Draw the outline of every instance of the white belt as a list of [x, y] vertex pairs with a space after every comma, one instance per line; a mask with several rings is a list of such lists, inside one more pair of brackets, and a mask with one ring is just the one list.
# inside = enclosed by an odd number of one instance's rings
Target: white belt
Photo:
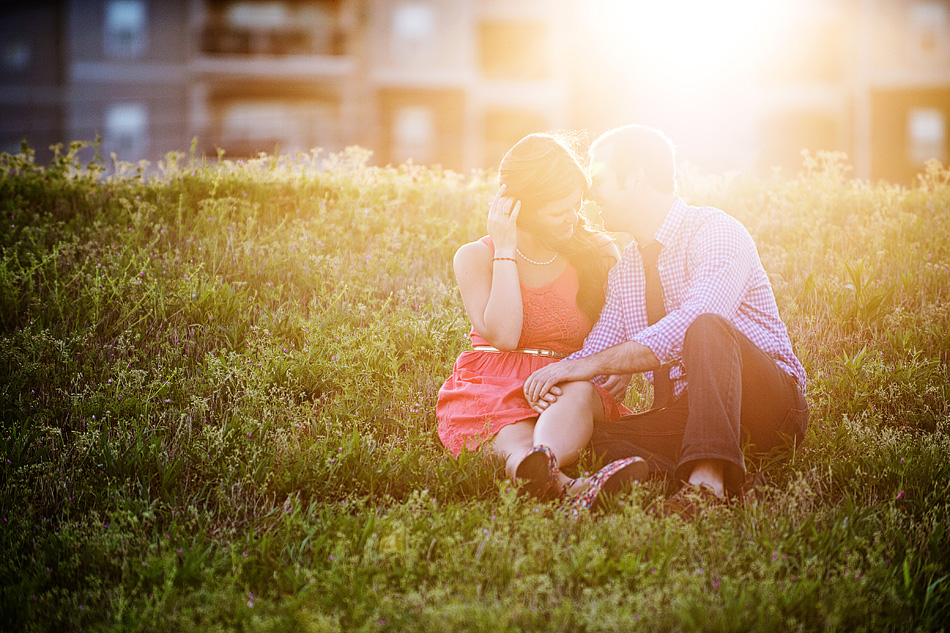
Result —
[[511, 350], [500, 350], [492, 346], [486, 345], [477, 345], [472, 347], [474, 351], [480, 351], [498, 353], [503, 353], [507, 352], [525, 354], [561, 359], [565, 358], [567, 355], [550, 350], [529, 348], [518, 348]]

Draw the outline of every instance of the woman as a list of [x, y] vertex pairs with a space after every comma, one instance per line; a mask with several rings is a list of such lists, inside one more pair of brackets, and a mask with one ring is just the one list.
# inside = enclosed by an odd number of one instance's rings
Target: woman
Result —
[[573, 464], [590, 439], [594, 422], [619, 419], [621, 407], [608, 392], [588, 381], [562, 385], [563, 394], [540, 415], [530, 407], [521, 390], [526, 377], [539, 368], [556, 361], [579, 349], [603, 307], [606, 277], [610, 267], [619, 259], [619, 250], [607, 236], [589, 226], [579, 211], [591, 183], [572, 150], [555, 135], [532, 134], [519, 141], [503, 158], [499, 171], [501, 186], [490, 204], [487, 236], [461, 247], [454, 258], [454, 267], [464, 307], [472, 323], [472, 350], [461, 353], [451, 374], [439, 391], [437, 411], [439, 437], [446, 448], [457, 457], [463, 449], [489, 451], [505, 460], [507, 476], [523, 482], [528, 491], [540, 497], [578, 495], [576, 504], [588, 508], [602, 490], [614, 490], [623, 482], [646, 476], [646, 464], [638, 457], [611, 463], [588, 480], [574, 482], [561, 472], [559, 466]]

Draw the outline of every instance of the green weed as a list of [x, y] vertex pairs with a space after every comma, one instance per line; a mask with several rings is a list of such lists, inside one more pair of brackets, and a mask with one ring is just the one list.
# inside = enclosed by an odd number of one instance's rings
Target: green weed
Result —
[[[208, 630], [287, 631], [945, 630], [950, 617], [950, 560], [945, 546], [950, 506], [948, 367], [950, 344], [950, 171], [930, 162], [912, 189], [853, 181], [843, 154], [806, 155], [802, 174], [784, 182], [733, 174], [684, 182], [687, 200], [722, 207], [745, 223], [755, 239], [797, 351], [810, 377], [811, 424], [804, 445], [786, 461], [763, 463], [772, 480], [760, 504], [722, 509], [690, 524], [650, 514], [664, 487], [652, 482], [622, 497], [605, 516], [570, 518], [555, 504], [538, 504], [518, 495], [496, 464], [474, 453], [451, 460], [434, 435], [436, 390], [467, 343], [468, 327], [451, 274], [451, 257], [459, 244], [482, 235], [493, 178], [415, 166], [369, 168], [365, 150], [229, 161], [172, 153], [149, 174], [145, 166], [76, 159], [84, 144], [73, 144], [42, 167], [28, 150], [0, 157], [0, 629], [13, 631]], [[633, 392], [627, 402], [636, 408], [648, 395]]]

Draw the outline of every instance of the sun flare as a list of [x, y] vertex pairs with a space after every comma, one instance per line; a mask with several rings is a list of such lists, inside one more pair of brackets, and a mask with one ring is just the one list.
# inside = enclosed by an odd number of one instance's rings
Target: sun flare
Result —
[[588, 6], [586, 15], [590, 28], [601, 37], [601, 45], [616, 58], [646, 69], [658, 81], [672, 85], [691, 85], [733, 80], [750, 67], [755, 49], [767, 32], [766, 26], [775, 16], [780, 3], [776, 0], [671, 0], [666, 2], [618, 0], [593, 0]]

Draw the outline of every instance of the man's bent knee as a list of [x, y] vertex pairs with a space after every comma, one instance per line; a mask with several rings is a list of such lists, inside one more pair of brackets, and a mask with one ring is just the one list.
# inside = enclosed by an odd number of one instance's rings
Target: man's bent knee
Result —
[[735, 328], [728, 320], [718, 314], [710, 313], [704, 313], [695, 318], [693, 322], [687, 329], [684, 344], [687, 344], [691, 338], [706, 341], [720, 337], [734, 337]]

